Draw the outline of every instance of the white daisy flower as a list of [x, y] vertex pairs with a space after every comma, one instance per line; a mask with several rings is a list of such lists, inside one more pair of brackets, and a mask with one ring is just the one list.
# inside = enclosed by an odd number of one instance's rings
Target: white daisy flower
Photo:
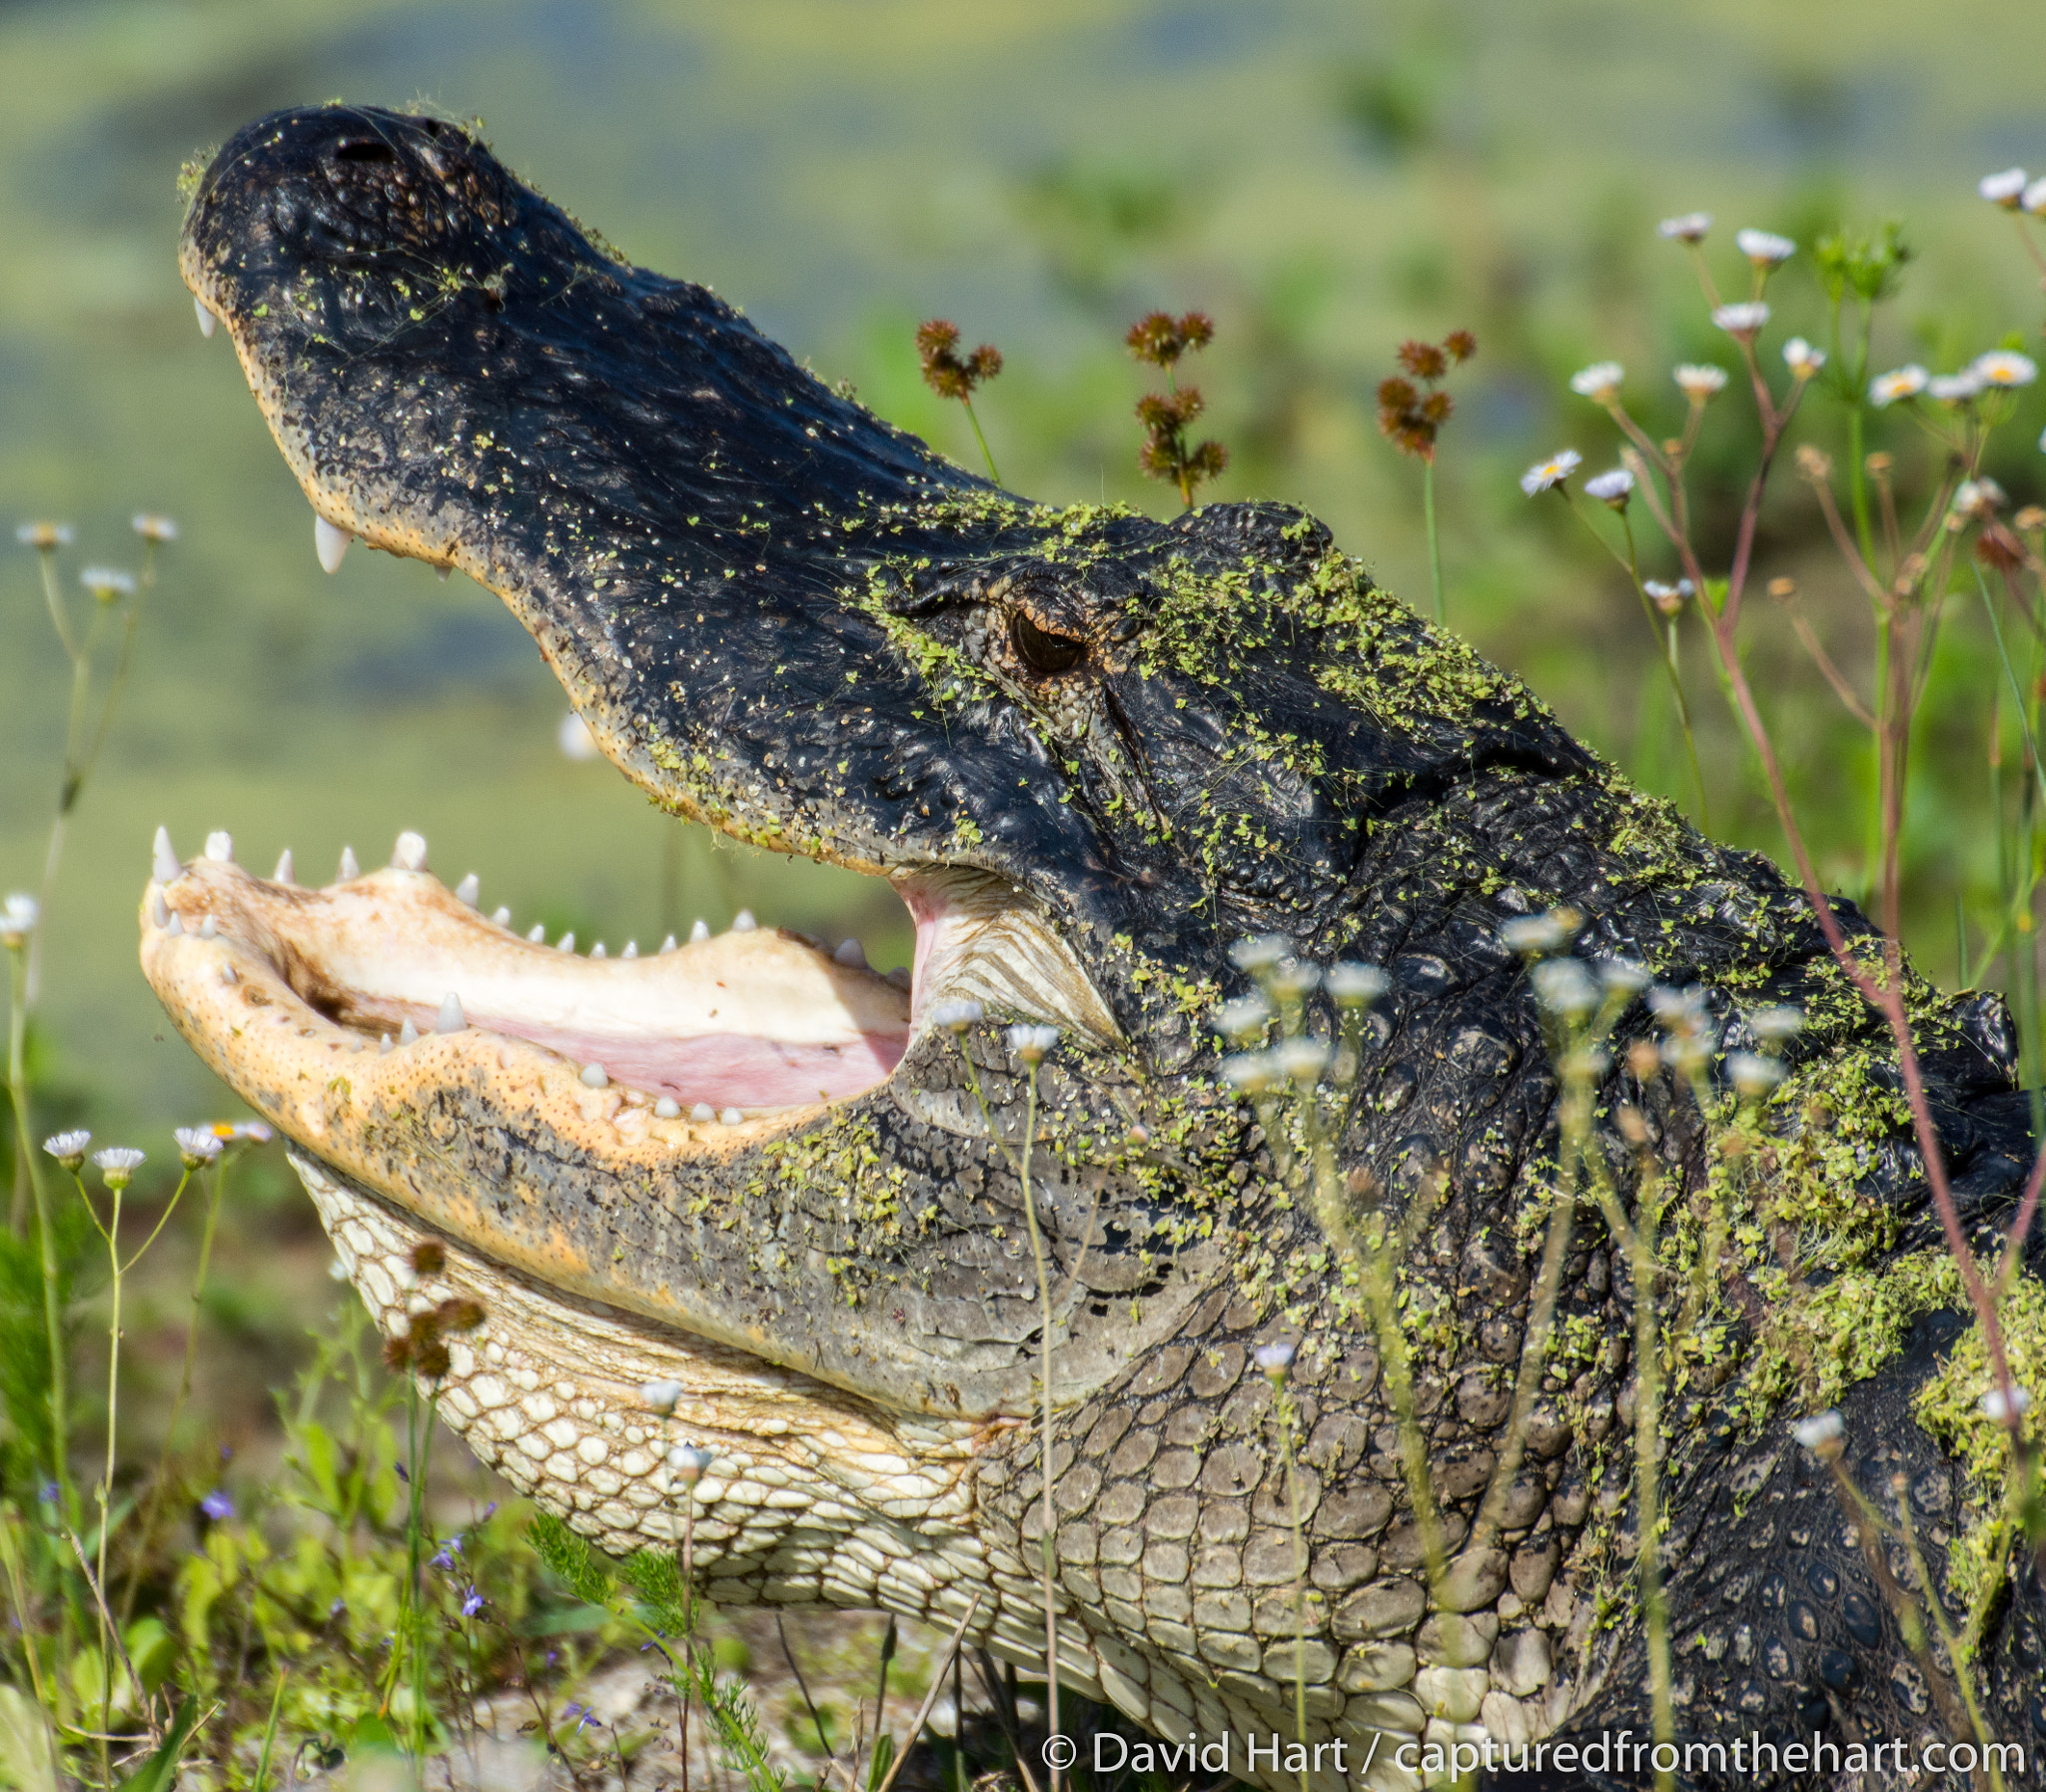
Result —
[[2011, 210], [2017, 209], [2022, 200], [2028, 185], [2026, 173], [2021, 167], [2013, 167], [1982, 178], [1978, 183], [1978, 194], [1985, 200]]
[[1565, 448], [1533, 466], [1521, 476], [1520, 484], [1525, 493], [1531, 496], [1560, 485], [1581, 462], [1581, 456], [1575, 449]]
[[1838, 1442], [1844, 1435], [1843, 1419], [1837, 1409], [1828, 1409], [1792, 1425], [1793, 1435], [1802, 1446], [1815, 1451], [1827, 1444]]
[[1811, 379], [1823, 366], [1827, 356], [1800, 337], [1794, 337], [1785, 344], [1782, 351], [1783, 360], [1795, 379], [1801, 382]]
[[1728, 1078], [1738, 1093], [1749, 1098], [1767, 1094], [1783, 1081], [1785, 1070], [1778, 1060], [1752, 1053], [1736, 1052], [1727, 1057]]
[[1736, 233], [1736, 244], [1742, 254], [1758, 267], [1768, 269], [1779, 265], [1795, 253], [1796, 245], [1792, 240], [1773, 233], [1757, 229], [1742, 229]]
[[1665, 239], [1694, 244], [1702, 240], [1713, 222], [1712, 215], [1705, 212], [1693, 212], [1662, 220], [1658, 226], [1658, 234]]
[[132, 595], [138, 586], [134, 575], [124, 570], [95, 564], [83, 568], [79, 575], [80, 583], [103, 602], [117, 595]]
[[1281, 1078], [1283, 1073], [1270, 1052], [1229, 1056], [1221, 1062], [1220, 1069], [1224, 1079], [1237, 1089], [1253, 1095], [1268, 1092]]
[[1737, 337], [1753, 337], [1767, 324], [1771, 311], [1765, 302], [1749, 301], [1719, 306], [1711, 314], [1711, 320], [1715, 326]]
[[2034, 214], [2046, 213], [2046, 177], [2032, 181], [2026, 188], [2021, 197], [2021, 206], [2024, 211]]
[[1724, 389], [1729, 378], [1725, 369], [1709, 364], [1682, 364], [1674, 369], [1672, 377], [1686, 397], [1695, 403], [1704, 403]]
[[1368, 1005], [1381, 999], [1390, 988], [1390, 978], [1382, 968], [1371, 964], [1344, 962], [1330, 967], [1325, 980], [1328, 992], [1338, 1004], [1346, 1007]]
[[1934, 376], [1926, 382], [1926, 393], [1935, 400], [1944, 403], [1961, 403], [1979, 396], [1983, 384], [1981, 378], [1970, 369], [1951, 375]]
[[930, 1022], [935, 1027], [960, 1033], [984, 1019], [984, 1008], [980, 1002], [971, 1000], [955, 1000], [938, 1003], [930, 1010]]
[[1614, 468], [1586, 480], [1583, 487], [1586, 495], [1619, 508], [1624, 507], [1635, 483], [1633, 473], [1623, 468]]
[[1911, 364], [1878, 376], [1869, 386], [1869, 403], [1878, 408], [1885, 408], [1894, 403], [1915, 397], [1924, 392], [1929, 384], [1929, 376], [1923, 367]]
[[1060, 1030], [1055, 1026], [1020, 1023], [1010, 1027], [1007, 1032], [1007, 1042], [1012, 1053], [1027, 1064], [1037, 1064], [1059, 1042]]
[[1261, 995], [1255, 993], [1222, 1005], [1216, 1010], [1215, 1019], [1218, 1028], [1228, 1039], [1247, 1039], [1261, 1032], [1273, 1013], [1270, 1006]]
[[1987, 387], [2014, 388], [2031, 385], [2038, 376], [2038, 366], [2031, 358], [2015, 352], [1998, 350], [1983, 354], [1972, 363], [1969, 370]]
[[179, 527], [175, 520], [162, 514], [139, 512], [132, 515], [131, 524], [135, 531], [147, 540], [160, 543], [176, 540], [179, 535]]
[[1672, 583], [1650, 579], [1643, 581], [1643, 589], [1662, 615], [1674, 615], [1694, 592], [1694, 586], [1687, 577]]
[[1231, 960], [1239, 969], [1249, 972], [1272, 969], [1292, 953], [1294, 943], [1283, 935], [1269, 934], [1239, 940], [1228, 949]]
[[1766, 1043], [1778, 1043], [1794, 1036], [1804, 1024], [1801, 1010], [1789, 1005], [1773, 1005], [1756, 1010], [1748, 1016], [1748, 1024], [1756, 1038]]
[[1988, 1417], [1997, 1422], [2006, 1422], [2011, 1415], [2024, 1413], [2031, 1406], [2031, 1396], [2027, 1388], [2013, 1383], [2008, 1401], [2001, 1389], [1993, 1388], [1982, 1397], [1981, 1408]]
[[145, 1160], [146, 1153], [136, 1148], [107, 1148], [93, 1154], [92, 1161], [100, 1170], [108, 1187], [116, 1191], [125, 1189], [133, 1177], [134, 1172]]
[[1996, 481], [1986, 476], [1962, 482], [1956, 489], [1952, 501], [1954, 511], [1969, 515], [1990, 515], [2007, 500], [2007, 495]]
[[187, 1169], [197, 1169], [218, 1159], [222, 1154], [226, 1143], [212, 1127], [201, 1126], [174, 1129], [174, 1137], [182, 1162]]
[[1293, 1344], [1281, 1341], [1258, 1345], [1253, 1352], [1253, 1358], [1257, 1367], [1272, 1380], [1279, 1381], [1286, 1379], [1295, 1359], [1296, 1350]]
[[18, 947], [35, 926], [39, 915], [39, 904], [34, 897], [22, 892], [16, 892], [8, 895], [0, 906], [0, 943], [8, 947]]
[[1598, 1005], [1598, 989], [1592, 977], [1581, 962], [1571, 956], [1543, 959], [1534, 967], [1531, 976], [1537, 1003], [1544, 1010], [1566, 1016], [1579, 1016], [1588, 1013]]
[[1624, 377], [1623, 367], [1616, 362], [1606, 361], [1589, 366], [1573, 375], [1569, 382], [1572, 391], [1601, 404], [1612, 402]]
[[43, 1142], [43, 1150], [67, 1170], [75, 1173], [81, 1166], [91, 1142], [91, 1133], [83, 1129], [75, 1129], [52, 1136]]

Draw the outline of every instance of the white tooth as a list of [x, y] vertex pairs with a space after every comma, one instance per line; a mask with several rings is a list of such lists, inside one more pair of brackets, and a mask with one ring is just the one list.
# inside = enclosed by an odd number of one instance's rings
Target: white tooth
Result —
[[665, 935], [659, 950], [664, 955], [677, 949], [677, 943], [674, 935], [670, 933]]
[[151, 909], [152, 919], [159, 928], [168, 928], [171, 917], [167, 904], [160, 890], [153, 894]]
[[450, 992], [443, 998], [436, 1024], [436, 1032], [443, 1034], [450, 1034], [464, 1030], [468, 1024], [458, 992]]
[[545, 938], [544, 927], [543, 923], [535, 923], [525, 936], [528, 943], [543, 944]]
[[632, 960], [637, 958], [638, 952], [635, 941], [629, 940], [619, 955], [622, 960]]
[[564, 933], [556, 944], [556, 950], [573, 954], [575, 938], [572, 930]]
[[361, 876], [360, 866], [351, 846], [345, 846], [342, 851], [337, 881], [345, 882], [354, 881]]
[[379, 1050], [381, 1055], [390, 1053], [393, 1049], [394, 1043], [391, 1035], [387, 1032], [381, 1035]]
[[666, 1120], [672, 1120], [678, 1118], [680, 1114], [679, 1106], [671, 1097], [663, 1096], [654, 1103], [654, 1112], [656, 1117]]
[[711, 938], [707, 923], [699, 917], [692, 925], [689, 935], [690, 944], [700, 943]]
[[393, 867], [415, 873], [424, 872], [427, 867], [428, 845], [424, 836], [412, 830], [405, 830], [397, 837], [391, 862]]
[[758, 924], [750, 909], [742, 909], [734, 916], [731, 926], [732, 932], [749, 932], [757, 929]]
[[173, 847], [166, 827], [159, 826], [154, 839], [152, 877], [157, 883], [167, 885], [183, 875], [184, 868]]
[[171, 915], [165, 929], [167, 935], [177, 936], [185, 933], [180, 915], [174, 911]]
[[458, 886], [455, 893], [459, 901], [473, 908], [478, 907], [480, 902], [480, 880], [477, 874], [473, 872], [465, 876]]
[[583, 1085], [593, 1089], [602, 1089], [607, 1087], [609, 1079], [603, 1065], [593, 1062], [583, 1066], [579, 1074], [579, 1080]]
[[913, 975], [909, 967], [898, 966], [890, 970], [886, 975], [886, 981], [895, 987], [906, 992], [912, 989]]
[[232, 964], [224, 963], [219, 967], [219, 979], [222, 984], [232, 986], [238, 982], [238, 976]]
[[494, 924], [501, 927], [508, 927], [512, 917], [512, 912], [508, 906], [502, 906], [493, 912], [491, 919]]
[[856, 938], [848, 938], [839, 945], [832, 955], [835, 962], [849, 968], [867, 968], [868, 962], [862, 943]]
[[740, 1110], [733, 1107], [727, 1107], [718, 1114], [717, 1118], [720, 1123], [727, 1126], [735, 1126], [741, 1124], [744, 1118]]
[[606, 947], [603, 942], [599, 941], [592, 948], [588, 956], [593, 960], [599, 960], [607, 957]]
[[407, 1046], [417, 1042], [420, 1036], [412, 1020], [408, 1018], [403, 1024], [398, 1037], [398, 1045]]
[[689, 1117], [693, 1123], [704, 1124], [716, 1120], [716, 1113], [708, 1104], [699, 1102], [691, 1108]]
[[194, 294], [194, 304], [199, 328], [204, 339], [212, 340], [218, 325], [218, 319], [199, 296]]
[[316, 549], [320, 563], [325, 571], [331, 574], [339, 569], [348, 548], [354, 537], [349, 531], [340, 528], [316, 512]]
[[448, 580], [455, 568], [452, 561], [437, 567], [436, 572], [437, 578], [444, 582]]
[[209, 914], [203, 919], [199, 931], [199, 937], [204, 940], [214, 940], [218, 938], [218, 930], [214, 917]]
[[272, 882], [289, 885], [295, 882], [293, 855], [291, 849], [287, 848], [282, 853], [275, 869]]
[[207, 836], [203, 854], [210, 860], [221, 863], [234, 863], [232, 836], [226, 830], [215, 830]]

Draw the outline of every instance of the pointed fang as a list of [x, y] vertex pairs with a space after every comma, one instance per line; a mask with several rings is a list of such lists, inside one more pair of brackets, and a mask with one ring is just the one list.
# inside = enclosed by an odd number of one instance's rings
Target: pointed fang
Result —
[[402, 1046], [408, 1046], [417, 1042], [420, 1036], [412, 1020], [408, 1018], [403, 1024], [398, 1039], [398, 1044]]
[[670, 1097], [662, 1096], [654, 1103], [654, 1113], [657, 1118], [665, 1120], [673, 1120], [680, 1117], [679, 1105]]
[[564, 933], [556, 944], [556, 950], [572, 954], [574, 950], [575, 936], [572, 930]]
[[177, 912], [173, 911], [170, 916], [165, 931], [169, 936], [178, 936], [184, 933], [181, 917]]
[[295, 871], [292, 851], [288, 848], [282, 852], [273, 875], [272, 881], [281, 884], [290, 885], [295, 883]]
[[153, 880], [162, 885], [167, 885], [183, 875], [184, 868], [173, 847], [166, 827], [159, 826], [153, 844]]
[[592, 960], [601, 960], [607, 958], [607, 952], [604, 942], [598, 941], [591, 949], [589, 956]]
[[226, 830], [215, 830], [207, 836], [204, 851], [205, 858], [218, 863], [234, 863], [234, 852], [232, 836]]
[[508, 927], [512, 918], [512, 912], [508, 906], [501, 906], [490, 916], [492, 923], [500, 927]]
[[837, 947], [832, 956], [835, 962], [848, 968], [864, 969], [868, 967], [868, 960], [862, 944], [857, 938], [847, 938]]
[[330, 574], [337, 571], [354, 536], [348, 531], [340, 528], [316, 512], [316, 549], [321, 567]]
[[621, 960], [635, 960], [639, 954], [635, 941], [628, 940], [620, 955]]
[[472, 908], [478, 907], [480, 900], [480, 880], [478, 874], [473, 872], [465, 876], [457, 888], [455, 893], [459, 901]]
[[219, 937], [217, 925], [214, 917], [209, 914], [202, 921], [199, 931], [199, 937], [203, 940], [213, 941]]
[[757, 930], [758, 924], [750, 909], [742, 909], [734, 916], [731, 926], [731, 932], [748, 932]]
[[543, 923], [535, 923], [525, 936], [528, 943], [543, 944], [545, 939], [545, 932]]
[[211, 340], [215, 334], [218, 324], [217, 316], [206, 306], [205, 301], [194, 294], [194, 304], [199, 329], [203, 339]]
[[670, 933], [665, 935], [659, 950], [664, 955], [677, 949], [677, 943], [674, 935]]
[[449, 992], [443, 999], [436, 1022], [436, 1032], [443, 1034], [451, 1034], [464, 1030], [468, 1024], [458, 992]]
[[700, 943], [710, 938], [710, 933], [706, 922], [699, 917], [692, 925], [689, 935], [689, 942], [693, 944]]
[[341, 856], [337, 881], [344, 882], [353, 881], [361, 877], [360, 867], [352, 847], [344, 846]]
[[412, 830], [405, 830], [397, 838], [391, 863], [393, 867], [410, 872], [424, 872], [427, 867], [428, 845], [424, 836]]
[[607, 1073], [601, 1064], [592, 1062], [583, 1066], [580, 1072], [579, 1079], [584, 1086], [594, 1089], [602, 1089], [608, 1086], [609, 1079]]

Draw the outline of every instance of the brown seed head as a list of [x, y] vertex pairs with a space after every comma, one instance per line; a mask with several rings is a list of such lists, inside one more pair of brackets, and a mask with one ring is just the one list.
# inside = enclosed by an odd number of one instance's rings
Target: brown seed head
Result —
[[1812, 444], [1800, 445], [1795, 457], [1797, 468], [1802, 476], [1816, 484], [1828, 480], [1833, 466], [1830, 457]]
[[387, 1368], [396, 1373], [403, 1372], [410, 1367], [413, 1360], [414, 1350], [411, 1339], [407, 1336], [387, 1338], [382, 1347], [382, 1358]]
[[1792, 578], [1785, 576], [1770, 578], [1766, 587], [1767, 593], [1770, 597], [1780, 600], [1788, 600], [1796, 595], [1796, 584]]
[[439, 1381], [448, 1374], [452, 1365], [451, 1353], [446, 1344], [437, 1338], [421, 1347], [416, 1354], [415, 1361], [418, 1371], [429, 1380]]
[[1473, 357], [1477, 351], [1477, 339], [1469, 330], [1459, 329], [1451, 333], [1445, 340], [1443, 346], [1453, 363], [1460, 365]]
[[441, 1329], [448, 1333], [465, 1334], [477, 1330], [485, 1321], [486, 1311], [482, 1303], [472, 1298], [456, 1297], [442, 1303], [435, 1313]]
[[1399, 363], [1409, 374], [1430, 382], [1440, 380], [1448, 371], [1450, 360], [1444, 349], [1433, 344], [1410, 339], [1401, 345], [1395, 355]]
[[416, 1274], [422, 1277], [430, 1277], [440, 1275], [446, 1267], [446, 1248], [438, 1242], [429, 1240], [417, 1245], [411, 1254], [411, 1265]]

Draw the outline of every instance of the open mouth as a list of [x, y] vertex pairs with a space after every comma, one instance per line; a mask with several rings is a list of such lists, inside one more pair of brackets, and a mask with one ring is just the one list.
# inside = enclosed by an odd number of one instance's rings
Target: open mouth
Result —
[[[401, 833], [390, 866], [364, 875], [346, 852], [337, 882], [315, 889], [296, 883], [288, 858], [268, 880], [239, 868], [227, 834], [211, 835], [203, 856], [183, 864], [161, 831], [144, 908], [143, 969], [182, 1026], [230, 1081], [291, 1128], [296, 1085], [328, 1086], [339, 1059], [395, 1059], [430, 1044], [443, 1081], [467, 1064], [502, 1089], [556, 1085], [582, 1110], [597, 1092], [613, 1126], [695, 1140], [701, 1128], [739, 1128], [854, 1098], [887, 1080], [939, 1001], [985, 999], [1111, 1037], [1115, 1028], [1076, 965], [1007, 886], [983, 874], [940, 868], [894, 881], [916, 923], [915, 967], [877, 973], [856, 938], [837, 943], [756, 923], [748, 912], [717, 936], [699, 922], [687, 941], [578, 954], [572, 933], [549, 943], [540, 928], [517, 934], [508, 910], [481, 914], [474, 874], [451, 891], [428, 867], [425, 839]], [[515, 1062], [541, 1079], [512, 1077]]]

